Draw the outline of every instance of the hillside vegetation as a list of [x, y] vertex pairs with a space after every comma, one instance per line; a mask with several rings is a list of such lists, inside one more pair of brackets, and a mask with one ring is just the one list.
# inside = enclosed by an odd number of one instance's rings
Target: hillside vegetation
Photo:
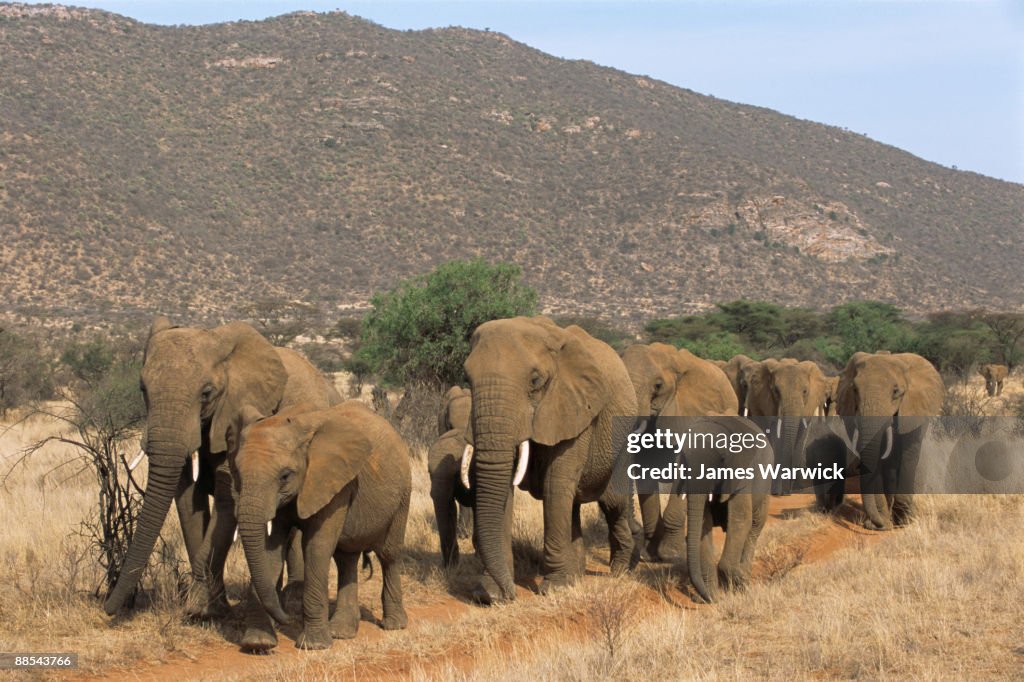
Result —
[[298, 13], [264, 21], [193, 27], [159, 27], [92, 10], [0, 4], [0, 305], [4, 312], [62, 317], [167, 314], [192, 319], [232, 317], [255, 299], [268, 296], [306, 300], [328, 310], [365, 306], [372, 294], [451, 259], [479, 257], [521, 265], [545, 312], [590, 315], [631, 322], [704, 310], [716, 301], [751, 298], [820, 309], [852, 299], [884, 299], [914, 312], [965, 307], [1019, 309], [1022, 299], [1024, 187], [938, 166], [855, 133], [713, 98], [587, 62], [559, 60], [496, 33], [456, 29], [399, 32], [341, 13]]

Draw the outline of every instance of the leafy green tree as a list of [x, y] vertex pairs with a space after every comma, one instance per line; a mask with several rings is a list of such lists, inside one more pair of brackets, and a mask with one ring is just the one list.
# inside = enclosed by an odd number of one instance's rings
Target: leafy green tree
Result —
[[717, 304], [720, 312], [715, 321], [723, 329], [737, 335], [755, 349], [765, 351], [780, 345], [785, 337], [785, 328], [783, 320], [783, 308], [778, 305], [761, 301], [738, 300], [727, 303]]
[[61, 363], [69, 369], [75, 378], [90, 384], [98, 382], [110, 369], [114, 362], [114, 350], [104, 339], [98, 338], [87, 342], [73, 342], [66, 347], [60, 358]]
[[362, 362], [387, 382], [399, 384], [424, 384], [439, 388], [464, 381], [463, 363], [469, 352], [469, 340], [474, 329], [488, 320], [534, 314], [538, 298], [536, 291], [523, 282], [520, 267], [509, 264], [490, 264], [478, 259], [471, 261], [452, 261], [442, 265], [431, 273], [404, 281], [391, 291], [375, 295], [371, 301], [373, 309], [364, 320], [361, 343], [350, 367]]
[[1024, 314], [1016, 313], [988, 313], [983, 315], [982, 320], [991, 331], [995, 341], [995, 359], [1008, 366], [1011, 370], [1024, 359]]
[[678, 346], [687, 349], [699, 357], [714, 360], [728, 360], [739, 353], [749, 354], [749, 350], [739, 339], [735, 334], [723, 331], [714, 333], [697, 340], [683, 340]]
[[834, 358], [829, 360], [843, 366], [853, 354], [858, 351], [873, 352], [880, 350], [889, 350], [893, 352], [901, 352], [913, 349], [913, 332], [910, 326], [903, 318], [899, 308], [890, 304], [874, 301], [858, 301], [837, 306], [828, 314], [829, 330], [839, 339], [840, 353]]

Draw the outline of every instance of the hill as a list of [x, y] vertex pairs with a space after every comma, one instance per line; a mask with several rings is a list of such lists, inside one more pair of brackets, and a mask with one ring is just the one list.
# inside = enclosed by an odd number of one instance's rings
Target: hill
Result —
[[630, 321], [700, 309], [718, 301], [747, 297], [818, 307], [858, 298], [887, 299], [913, 311], [980, 306], [1019, 310], [1024, 299], [1024, 186], [938, 166], [855, 133], [713, 98], [587, 62], [559, 60], [496, 33], [454, 28], [400, 33], [343, 13], [299, 13], [262, 21], [191, 27], [155, 27], [101, 11], [0, 3], [0, 304], [4, 311], [61, 317], [167, 314], [190, 320], [231, 316], [255, 297], [274, 296], [312, 301], [329, 311], [363, 305], [372, 293], [447, 260], [477, 256], [519, 263], [549, 311], [583, 313]]

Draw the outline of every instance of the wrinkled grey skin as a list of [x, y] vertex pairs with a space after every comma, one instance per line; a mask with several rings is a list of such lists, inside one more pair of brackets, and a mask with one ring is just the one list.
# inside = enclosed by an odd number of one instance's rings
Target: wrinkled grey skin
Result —
[[[301, 529], [305, 563], [303, 601], [303, 630], [295, 645], [304, 649], [327, 649], [334, 639], [354, 638], [360, 623], [358, 592], [358, 560], [361, 553], [372, 550], [380, 561], [383, 574], [383, 629], [404, 629], [408, 619], [402, 603], [400, 564], [412, 486], [409, 449], [389, 422], [356, 400], [329, 408], [315, 410], [301, 405], [245, 427], [235, 461], [239, 530], [257, 596], [268, 613], [280, 622], [287, 622], [274, 581], [279, 569], [264, 550], [266, 521], [287, 514]], [[338, 566], [338, 600], [334, 615], [329, 618], [328, 575], [332, 557]]]
[[467, 442], [469, 422], [472, 408], [471, 390], [455, 386], [447, 391], [439, 417], [439, 438], [431, 446], [428, 452], [428, 470], [431, 481], [431, 494], [438, 530], [443, 564], [446, 568], [457, 564], [459, 559], [458, 537], [469, 537], [472, 532], [472, 517], [473, 497], [472, 492], [464, 487], [460, 479], [461, 463]]
[[[687, 494], [687, 526], [686, 549], [689, 578], [700, 598], [707, 603], [715, 602], [719, 583], [727, 588], [741, 588], [749, 583], [757, 541], [766, 521], [769, 496], [767, 490], [755, 489], [752, 480], [726, 482], [716, 489], [710, 502], [707, 492]], [[685, 462], [695, 474], [703, 467], [728, 467], [733, 470], [772, 463], [774, 456], [770, 446], [762, 448], [746, 448], [737, 453], [712, 447], [693, 447], [685, 450]], [[698, 433], [721, 434], [745, 433], [762, 434], [760, 427], [744, 417], [706, 417], [688, 422], [687, 427]], [[719, 563], [715, 566], [712, 530], [717, 525], [726, 531], [726, 540]], [[676, 489], [680, 493], [683, 489], [681, 482]]]
[[[235, 519], [230, 477], [228, 433], [244, 412], [265, 415], [302, 401], [325, 406], [341, 401], [336, 391], [308, 361], [294, 351], [274, 347], [251, 326], [237, 322], [210, 329], [174, 327], [166, 317], [157, 317], [147, 341], [141, 379], [147, 411], [143, 448], [149, 458], [149, 473], [137, 527], [118, 580], [103, 606], [108, 614], [114, 614], [134, 590], [144, 569], [174, 498], [193, 575], [187, 608], [191, 614], [206, 617], [225, 613], [228, 607], [223, 584], [224, 561], [234, 534]], [[247, 620], [250, 630], [246, 637], [258, 641], [272, 627], [265, 615], [259, 614]], [[199, 478], [193, 482], [190, 454], [199, 451]], [[292, 576], [301, 575], [301, 560], [293, 566]], [[215, 498], [212, 511], [207, 496]]]

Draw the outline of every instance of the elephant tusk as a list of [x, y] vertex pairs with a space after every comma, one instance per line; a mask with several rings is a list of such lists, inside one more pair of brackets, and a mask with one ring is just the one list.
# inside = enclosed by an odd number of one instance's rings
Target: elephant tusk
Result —
[[802, 418], [801, 421], [804, 429], [807, 429], [808, 425], [808, 421], [806, 418]]
[[193, 482], [197, 482], [199, 475], [199, 464], [198, 451], [194, 451], [191, 456], [191, 462], [192, 478]]
[[513, 487], [518, 486], [524, 478], [528, 464], [530, 451], [529, 440], [524, 440], [521, 444], [519, 450], [519, 459], [513, 480]]
[[782, 423], [783, 419], [781, 418], [780, 417], [777, 423], [776, 434], [777, 439], [781, 439], [782, 431]]
[[139, 452], [136, 455], [127, 466], [128, 471], [133, 471], [138, 465], [141, 461], [145, 454], [144, 450], [140, 448]]
[[744, 406], [742, 416], [746, 418], [747, 417], [749, 416], [749, 411], [748, 407]]
[[268, 520], [266, 527], [267, 534], [269, 537], [272, 533], [272, 520]]
[[822, 407], [821, 405], [817, 405], [815, 410], [814, 417], [818, 417], [822, 416]]
[[885, 460], [891, 453], [893, 445], [893, 432], [891, 424], [887, 429], [885, 435], [887, 442], [886, 449], [880, 459]]
[[234, 532], [232, 542], [233, 543], [237, 542], [239, 537], [238, 527], [236, 525]]
[[852, 440], [852, 448], [856, 451], [858, 447], [859, 435], [859, 429], [855, 428], [853, 433]]
[[646, 430], [647, 424], [647, 420], [643, 418], [640, 422], [638, 426], [634, 429], [633, 434], [643, 434]]
[[467, 490], [471, 489], [469, 477], [470, 465], [474, 449], [472, 444], [466, 444], [462, 457], [460, 472], [460, 478], [463, 485]]

